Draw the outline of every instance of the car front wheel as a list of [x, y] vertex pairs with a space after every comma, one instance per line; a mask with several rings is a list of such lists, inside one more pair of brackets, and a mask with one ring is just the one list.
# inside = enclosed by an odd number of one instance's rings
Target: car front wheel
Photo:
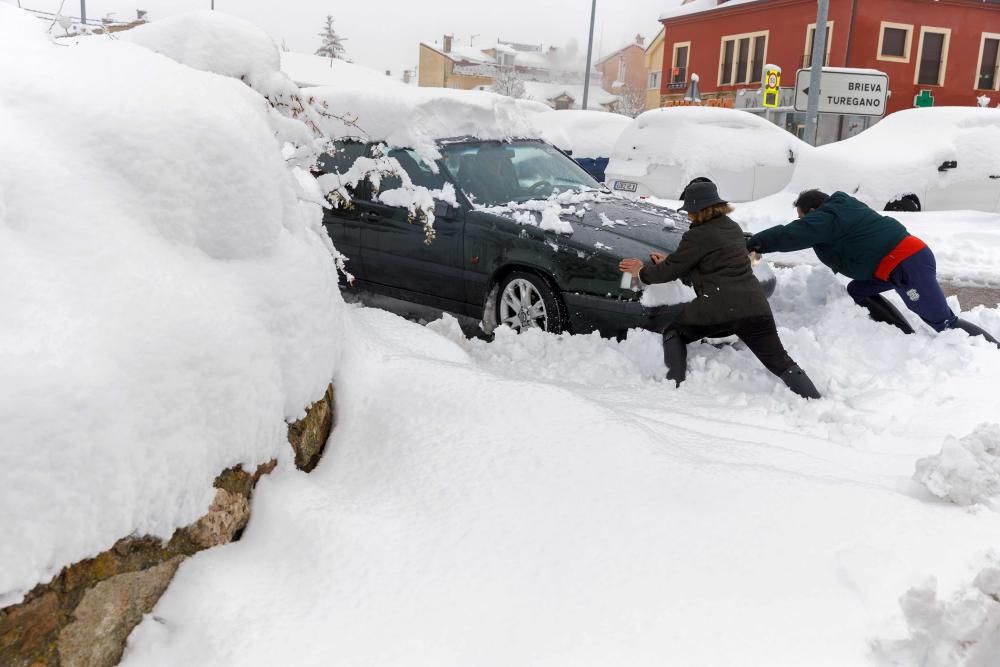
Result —
[[518, 332], [534, 328], [553, 333], [561, 333], [565, 327], [565, 308], [555, 291], [545, 279], [535, 274], [524, 271], [515, 271], [506, 277], [501, 283], [497, 300], [497, 324], [508, 326]]

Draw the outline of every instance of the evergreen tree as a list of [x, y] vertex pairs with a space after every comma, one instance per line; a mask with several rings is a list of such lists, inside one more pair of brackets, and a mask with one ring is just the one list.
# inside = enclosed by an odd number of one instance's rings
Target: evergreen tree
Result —
[[323, 30], [319, 35], [323, 40], [320, 48], [316, 50], [315, 55], [326, 57], [333, 59], [345, 59], [346, 50], [343, 44], [347, 40], [339, 36], [333, 28], [333, 19], [331, 14], [326, 17], [326, 24]]

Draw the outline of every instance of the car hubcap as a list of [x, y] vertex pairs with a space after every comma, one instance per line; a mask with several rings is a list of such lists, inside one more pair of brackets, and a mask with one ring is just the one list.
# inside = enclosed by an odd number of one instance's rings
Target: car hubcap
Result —
[[505, 288], [502, 295], [500, 305], [500, 324], [504, 324], [517, 331], [533, 328], [547, 329], [547, 313], [541, 293], [529, 281], [522, 279], [517, 279], [510, 282]]

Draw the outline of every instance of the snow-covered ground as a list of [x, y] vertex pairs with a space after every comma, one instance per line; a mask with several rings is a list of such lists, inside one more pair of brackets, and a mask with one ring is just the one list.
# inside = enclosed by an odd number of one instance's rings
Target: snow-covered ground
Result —
[[[692, 345], [689, 380], [679, 390], [664, 382], [659, 337], [638, 331], [621, 343], [588, 336], [500, 333], [492, 343], [465, 339], [450, 318], [422, 327], [381, 311], [352, 307], [345, 363], [337, 378], [340, 421], [320, 467], [310, 476], [289, 469], [261, 483], [243, 541], [198, 555], [186, 564], [157, 608], [133, 636], [123, 665], [607, 665], [829, 665], [839, 667], [879, 664], [872, 647], [900, 661], [924, 640], [911, 638], [898, 600], [912, 588], [927, 597], [934, 576], [942, 600], [967, 591], [1000, 542], [1000, 517], [995, 504], [964, 508], [942, 502], [912, 479], [917, 459], [938, 453], [947, 437], [961, 437], [1000, 414], [1000, 395], [994, 390], [1000, 357], [995, 348], [957, 332], [908, 336], [867, 319], [825, 268], [781, 269], [773, 303], [783, 339], [826, 397], [822, 401], [802, 402], [762, 369], [745, 349]], [[979, 308], [964, 317], [1000, 331], [1000, 311]], [[932, 665], [989, 665], [953, 655]], [[955, 623], [933, 637], [961, 631], [978, 636]], [[974, 656], [984, 642], [960, 649]]]

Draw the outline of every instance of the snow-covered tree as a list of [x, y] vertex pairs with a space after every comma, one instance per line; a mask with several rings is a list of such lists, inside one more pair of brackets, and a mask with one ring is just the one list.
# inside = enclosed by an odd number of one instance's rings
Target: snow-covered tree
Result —
[[316, 50], [315, 55], [326, 57], [333, 59], [345, 59], [346, 50], [343, 43], [348, 40], [338, 35], [333, 26], [333, 20], [332, 15], [327, 15], [325, 27], [319, 35], [323, 39], [321, 47]]
[[645, 110], [646, 98], [644, 91], [638, 90], [631, 86], [624, 86], [621, 91], [618, 102], [615, 105], [615, 112], [632, 118], [636, 117]]
[[496, 73], [493, 84], [491, 88], [492, 92], [518, 99], [526, 98], [526, 89], [524, 84], [513, 67], [502, 67]]

